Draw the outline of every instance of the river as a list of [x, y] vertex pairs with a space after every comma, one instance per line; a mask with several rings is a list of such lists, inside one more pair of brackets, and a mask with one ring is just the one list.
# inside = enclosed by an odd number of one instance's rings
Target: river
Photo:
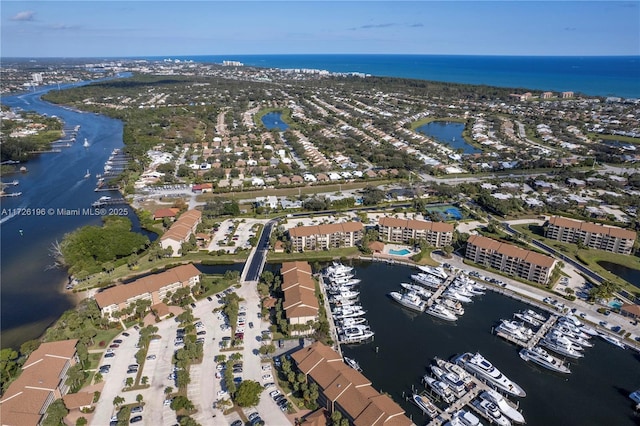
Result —
[[[2, 198], [0, 231], [1, 251], [0, 261], [1, 297], [0, 310], [2, 347], [16, 347], [26, 340], [36, 338], [65, 310], [73, 306], [74, 302], [63, 289], [68, 273], [63, 269], [51, 269], [54, 259], [49, 255], [52, 244], [63, 239], [64, 234], [86, 225], [99, 225], [102, 217], [85, 214], [71, 216], [62, 214], [61, 209], [80, 209], [87, 208], [102, 195], [118, 196], [118, 193], [94, 192], [97, 173], [103, 173], [104, 165], [114, 148], [123, 148], [122, 132], [123, 126], [122, 122], [101, 115], [80, 112], [57, 106], [41, 100], [39, 96], [55, 88], [49, 87], [29, 93], [2, 98], [2, 103], [13, 108], [17, 107], [61, 118], [66, 129], [80, 126], [76, 143], [58, 153], [41, 154], [23, 164], [29, 170], [25, 173], [3, 176], [3, 181], [18, 180], [19, 185], [10, 188], [12, 192], [22, 191], [21, 197]], [[128, 215], [134, 225], [134, 229], [139, 230], [137, 218], [131, 208], [127, 208]], [[90, 144], [88, 148], [83, 147], [83, 142], [86, 137]], [[91, 178], [83, 178], [88, 168], [91, 174]], [[17, 215], [9, 217], [16, 209], [20, 209]]]
[[464, 352], [480, 352], [509, 377], [525, 389], [527, 396], [518, 400], [528, 426], [561, 425], [637, 425], [640, 417], [633, 415], [633, 404], [627, 395], [640, 387], [640, 355], [630, 350], [619, 349], [598, 338], [593, 338], [594, 348], [586, 348], [584, 358], [570, 363], [572, 374], [564, 377], [525, 362], [519, 358], [517, 347], [491, 334], [491, 328], [497, 325], [500, 319], [510, 319], [513, 313], [526, 307], [524, 303], [490, 292], [483, 296], [474, 298], [474, 302], [465, 306], [466, 313], [454, 324], [441, 321], [427, 315], [408, 311], [392, 301], [387, 295], [391, 291], [399, 291], [401, 282], [409, 282], [409, 275], [416, 270], [405, 266], [363, 262], [356, 264], [356, 277], [362, 280], [360, 300], [371, 328], [376, 333], [374, 342], [342, 347], [345, 355], [358, 361], [365, 375], [376, 389], [390, 394], [420, 426], [429, 420], [411, 403], [403, 400], [403, 393], [410, 396], [412, 386], [418, 390], [424, 390], [421, 380], [435, 356], [446, 359]]

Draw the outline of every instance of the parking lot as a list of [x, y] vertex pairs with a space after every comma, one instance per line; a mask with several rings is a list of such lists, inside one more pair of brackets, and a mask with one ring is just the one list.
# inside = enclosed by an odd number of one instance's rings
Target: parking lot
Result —
[[210, 251], [224, 250], [230, 253], [234, 252], [238, 248], [242, 248], [247, 249], [251, 247], [250, 239], [256, 236], [256, 229], [258, 224], [264, 224], [268, 220], [252, 219], [248, 219], [244, 221], [234, 220], [229, 219], [222, 221], [216, 231], [214, 230], [211, 242], [207, 248]]

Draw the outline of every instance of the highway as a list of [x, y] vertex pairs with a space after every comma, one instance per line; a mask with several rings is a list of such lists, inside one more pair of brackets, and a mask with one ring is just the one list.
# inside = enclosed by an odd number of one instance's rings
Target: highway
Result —
[[272, 230], [279, 219], [276, 218], [271, 220], [265, 224], [256, 247], [256, 250], [253, 256], [245, 267], [247, 271], [245, 275], [245, 281], [258, 281], [260, 275], [264, 266], [269, 247], [269, 241]]

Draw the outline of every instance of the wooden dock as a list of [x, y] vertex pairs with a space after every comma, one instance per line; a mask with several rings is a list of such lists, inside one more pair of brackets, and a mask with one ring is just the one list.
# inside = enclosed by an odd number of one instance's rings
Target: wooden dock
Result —
[[326, 291], [326, 287], [324, 282], [324, 278], [322, 274], [319, 274], [318, 277], [320, 289], [323, 296], [323, 300], [327, 319], [329, 323], [330, 329], [330, 333], [334, 342], [336, 342], [335, 346], [338, 353], [343, 356], [341, 351], [340, 342], [338, 338], [337, 327], [336, 329], [335, 321], [333, 317], [331, 309]]
[[494, 334], [518, 346], [525, 348], [530, 349], [536, 345], [544, 336], [551, 327], [556, 323], [557, 317], [552, 314], [542, 325], [536, 333], [528, 340], [523, 340], [517, 339], [512, 336], [505, 333], [499, 331], [493, 330]]
[[438, 298], [439, 299], [442, 295], [442, 294], [455, 279], [456, 279], [457, 275], [453, 274], [452, 274], [445, 280], [443, 284], [438, 287], [433, 293], [431, 297], [427, 300], [427, 306], [432, 306]]

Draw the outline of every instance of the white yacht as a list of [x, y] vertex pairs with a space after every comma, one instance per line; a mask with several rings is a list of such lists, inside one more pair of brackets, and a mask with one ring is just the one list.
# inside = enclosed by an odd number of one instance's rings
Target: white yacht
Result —
[[565, 336], [571, 341], [583, 347], [593, 347], [593, 344], [587, 340], [590, 337], [583, 337], [585, 336], [589, 336], [577, 330], [573, 330], [567, 327], [562, 326], [561, 324], [556, 324], [552, 329], [556, 330]]
[[574, 345], [566, 340], [558, 339], [552, 336], [548, 336], [540, 341], [540, 345], [541, 345], [561, 355], [576, 359], [584, 357], [583, 353], [575, 349]]
[[331, 283], [338, 286], [343, 285], [354, 285], [359, 283], [360, 281], [356, 279], [353, 278], [353, 275], [349, 274], [348, 275], [338, 276], [331, 275], [327, 276], [327, 277]]
[[432, 275], [424, 273], [420, 273], [418, 274], [412, 274], [411, 279], [418, 283], [427, 287], [435, 289], [439, 288], [442, 284], [442, 280]]
[[545, 338], [549, 338], [558, 342], [563, 345], [572, 347], [575, 350], [580, 352], [584, 350], [584, 347], [575, 342], [570, 338], [559, 331], [557, 329], [551, 328], [547, 334], [546, 334]]
[[407, 283], [400, 283], [401, 287], [402, 287], [407, 290], [411, 291], [417, 294], [424, 299], [427, 300], [431, 297], [433, 293], [427, 290], [423, 287], [418, 285]]
[[412, 401], [426, 414], [431, 418], [435, 418], [438, 414], [438, 410], [431, 400], [430, 400], [425, 396], [417, 394], [412, 394]]
[[597, 336], [598, 332], [590, 326], [585, 325], [574, 317], [560, 317], [556, 323], [561, 325], [566, 326], [574, 330], [577, 330], [586, 335], [591, 336]]
[[530, 348], [523, 348], [519, 353], [521, 358], [526, 361], [531, 361], [543, 367], [556, 372], [566, 374], [570, 374], [571, 372], [567, 365], [558, 358], [551, 355], [544, 349], [537, 346]]
[[345, 319], [341, 321], [339, 325], [344, 327], [348, 327], [356, 325], [365, 323], [366, 319], [362, 317], [358, 317], [356, 318], [345, 318]]
[[468, 371], [473, 374], [477, 374], [483, 380], [503, 390], [512, 395], [520, 397], [526, 396], [526, 393], [519, 385], [508, 378], [498, 369], [494, 366], [480, 354], [466, 353], [456, 358], [456, 363], [460, 364]]
[[543, 323], [537, 319], [524, 312], [517, 312], [519, 313], [514, 313], [514, 317], [522, 321], [527, 323], [532, 326], [537, 327], [541, 327]]
[[521, 312], [543, 323], [547, 320], [547, 318], [537, 312], [530, 309], [528, 309]]
[[464, 315], [465, 310], [460, 302], [447, 298], [436, 299], [436, 303], [438, 303], [442, 305], [446, 308], [453, 313], [458, 316]]
[[431, 365], [431, 369], [435, 377], [439, 380], [447, 384], [455, 396], [459, 398], [466, 394], [468, 390], [464, 381], [454, 373], [449, 371], [444, 370], [436, 365]]
[[447, 321], [455, 321], [458, 319], [457, 316], [450, 311], [442, 305], [437, 303], [435, 303], [426, 309], [426, 313], [428, 314]]
[[418, 266], [418, 269], [425, 273], [433, 275], [443, 280], [447, 279], [448, 275], [445, 270], [441, 267], [423, 266]]
[[364, 341], [372, 337], [375, 333], [370, 330], [369, 326], [365, 325], [354, 325], [356, 326], [346, 327], [341, 329], [340, 331], [343, 337], [343, 341], [347, 343]]
[[620, 348], [625, 349], [626, 349], [626, 345], [619, 339], [615, 337], [609, 335], [605, 333], [600, 333], [600, 337], [606, 341]]
[[353, 267], [342, 264], [338, 262], [333, 262], [332, 265], [327, 267], [326, 269], [326, 273], [329, 274], [345, 274], [351, 272], [353, 269]]
[[449, 422], [445, 423], [445, 426], [482, 426], [482, 424], [478, 418], [478, 417], [469, 411], [462, 409], [453, 414], [452, 418]]
[[404, 294], [397, 292], [390, 292], [389, 295], [393, 300], [407, 308], [417, 311], [422, 312], [426, 309], [426, 302], [417, 294], [413, 292], [409, 292]]
[[472, 405], [481, 412], [489, 419], [491, 423], [494, 423], [500, 426], [510, 426], [511, 422], [502, 413], [495, 404], [487, 400], [483, 399], [477, 399], [472, 401]]
[[530, 340], [534, 335], [533, 331], [529, 328], [523, 325], [523, 323], [509, 320], [501, 320], [501, 322], [495, 329], [496, 333], [497, 332], [503, 333], [521, 341], [525, 342]]
[[349, 318], [358, 317], [366, 314], [366, 312], [359, 304], [354, 306], [348, 306], [335, 308], [333, 311], [334, 318], [339, 320]]
[[463, 303], [471, 303], [472, 299], [471, 298], [461, 294], [456, 290], [452, 288], [449, 288], [442, 293], [443, 297], [451, 298], [455, 300], [459, 301]]
[[491, 402], [498, 407], [498, 408], [502, 413], [504, 415], [510, 419], [515, 423], [524, 424], [525, 420], [522, 414], [515, 408], [498, 392], [492, 389], [488, 389], [480, 394], [480, 398], [487, 400]]
[[355, 299], [359, 296], [359, 292], [353, 291], [342, 291], [332, 295], [332, 297], [336, 300], [342, 301], [343, 300], [350, 300]]
[[444, 402], [448, 403], [452, 403], [456, 398], [450, 388], [443, 382], [427, 375], [422, 378], [426, 385], [430, 387]]
[[346, 357], [344, 357], [344, 360], [346, 364], [357, 371], [362, 371], [361, 367], [359, 365], [354, 359]]
[[454, 290], [459, 294], [469, 298], [472, 298], [474, 295], [471, 291], [469, 287], [463, 284], [461, 284], [453, 283], [449, 288], [453, 289]]

